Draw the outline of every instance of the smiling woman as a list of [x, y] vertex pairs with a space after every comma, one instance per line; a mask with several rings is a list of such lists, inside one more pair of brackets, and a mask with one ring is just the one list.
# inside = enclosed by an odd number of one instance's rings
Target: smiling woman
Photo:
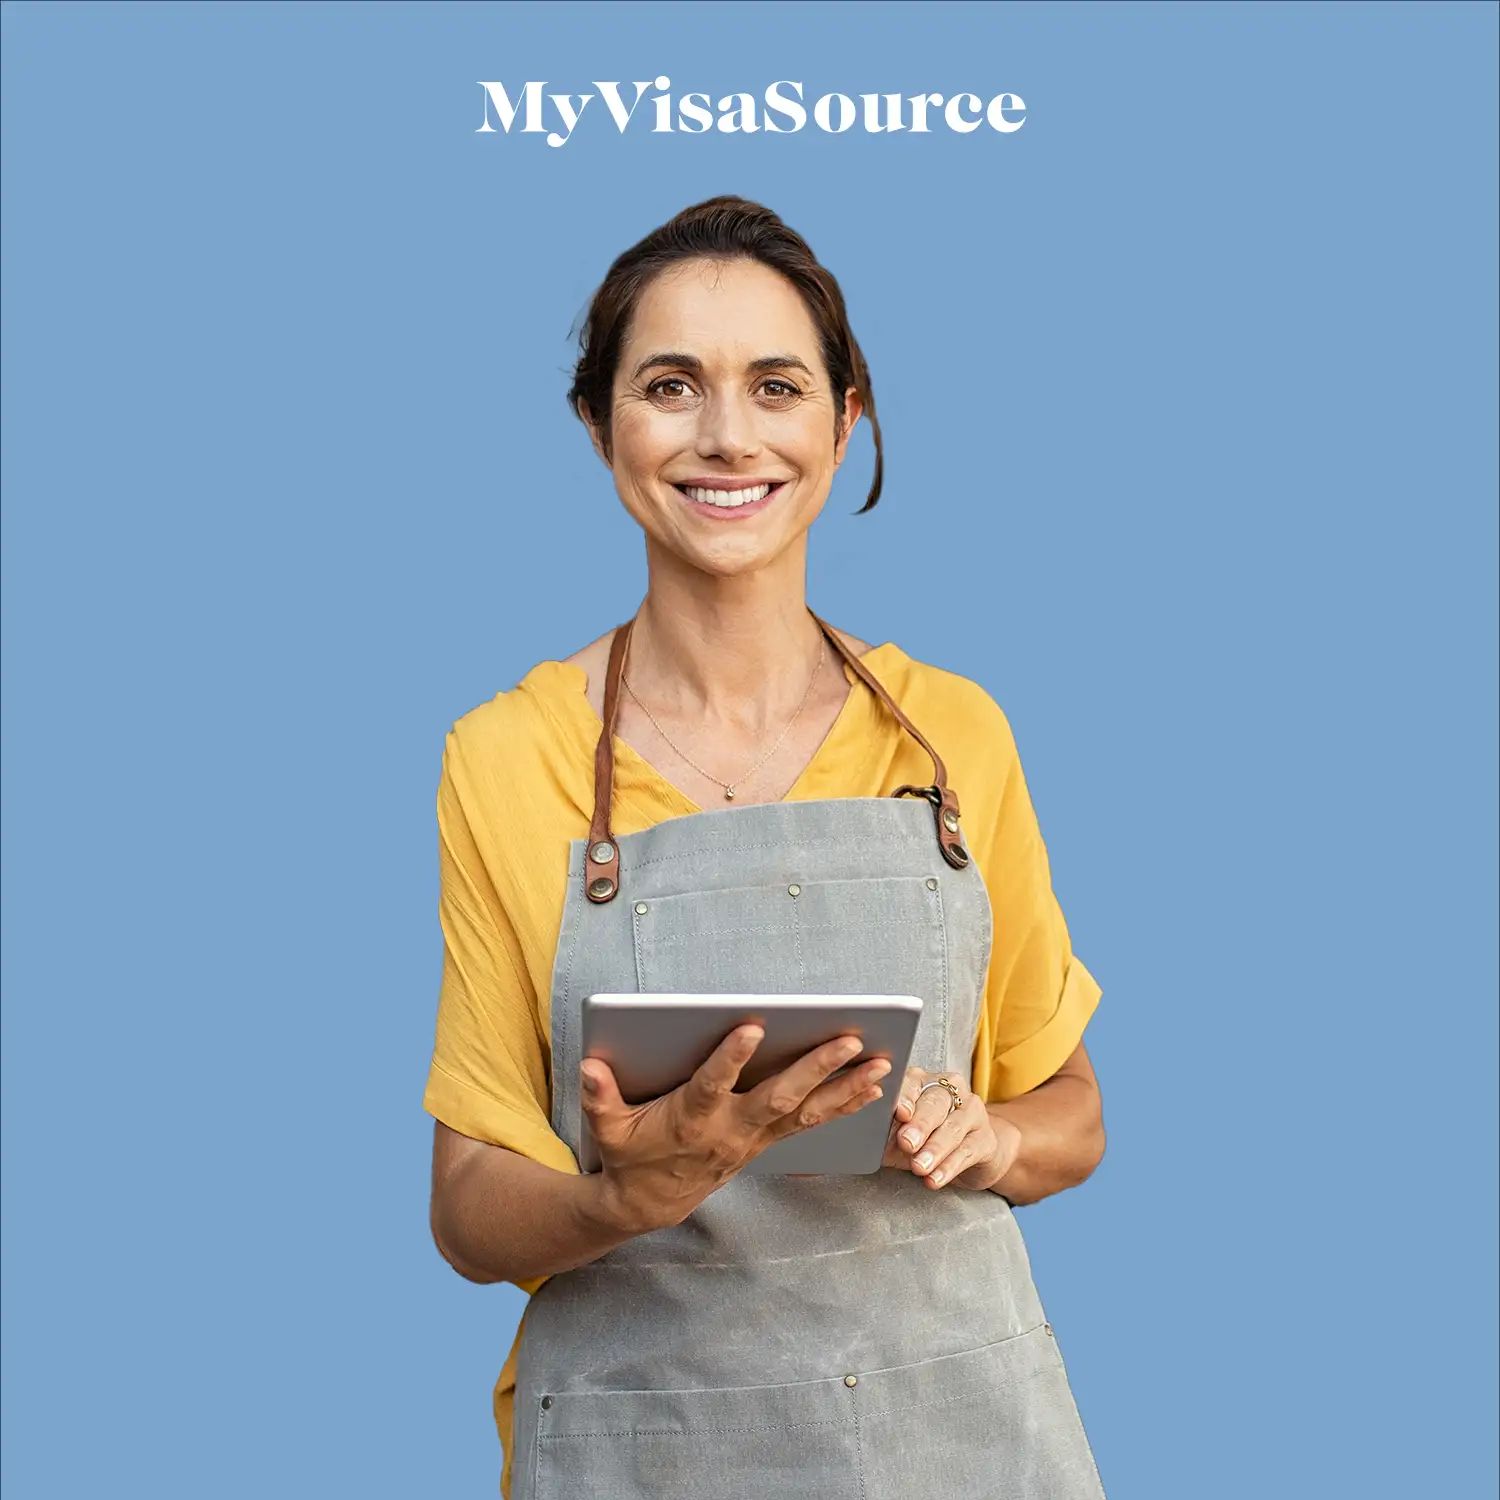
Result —
[[[1074, 953], [1006, 714], [977, 682], [834, 628], [805, 601], [807, 545], [858, 423], [868, 420], [877, 458], [864, 513], [880, 498], [884, 461], [870, 378], [835, 281], [801, 238], [765, 207], [727, 196], [688, 208], [617, 259], [592, 301], [569, 400], [644, 540], [648, 587], [634, 616], [462, 716], [448, 734], [437, 798], [445, 967], [425, 1106], [435, 1118], [431, 1228], [441, 1253], [471, 1281], [512, 1281], [531, 1296], [494, 1394], [505, 1500], [557, 1500], [595, 1491], [621, 1500], [897, 1496], [926, 1474], [973, 1500], [1101, 1500], [1101, 1484], [1013, 1209], [1085, 1181], [1104, 1151], [1100, 1091], [1081, 1038], [1102, 990]], [[839, 1034], [753, 1087], [738, 1086], [761, 1037], [736, 1026], [681, 1086], [655, 1099], [626, 1101], [606, 1060], [580, 1053], [581, 1004], [590, 993], [910, 993], [923, 1000], [910, 1066], [900, 1076]], [[880, 1170], [860, 1175], [761, 1174], [741, 1170], [780, 1138], [868, 1107], [890, 1122]], [[579, 1172], [580, 1123], [586, 1117], [603, 1167]]]
[[[792, 581], [804, 562], [807, 532], [825, 502], [857, 421], [868, 420], [876, 446], [875, 475], [864, 509], [874, 506], [883, 481], [883, 452], [868, 375], [836, 286], [805, 252], [805, 265], [788, 256], [774, 267], [749, 256], [674, 255], [668, 245], [660, 266], [643, 260], [632, 273], [607, 278], [595, 300], [570, 400], [588, 427], [597, 453], [611, 469], [620, 498], [646, 534], [648, 571], [662, 583], [664, 605], [691, 574], [742, 578], [729, 591], [758, 593], [780, 618], [779, 633], [796, 638], [782, 610], [800, 591]], [[709, 675], [645, 647], [638, 636], [636, 650], [653, 670], [639, 674], [677, 718], [733, 722], [760, 699], [767, 718], [784, 721], [797, 699], [767, 692], [763, 662], [718, 661]], [[641, 635], [650, 638], [657, 610], [648, 590]], [[821, 329], [810, 316], [809, 303], [827, 309]], [[764, 733], [764, 723], [750, 723], [741, 730]]]

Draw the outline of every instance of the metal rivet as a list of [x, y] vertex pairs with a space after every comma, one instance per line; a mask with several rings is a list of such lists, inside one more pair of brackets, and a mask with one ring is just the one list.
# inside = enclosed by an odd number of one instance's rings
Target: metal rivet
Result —
[[844, 1384], [848, 1387], [854, 1387], [857, 1383], [857, 1376], [851, 1374], [844, 1376]]
[[959, 867], [966, 866], [969, 861], [969, 855], [966, 849], [961, 845], [956, 844], [952, 846], [952, 853]]
[[929, 877], [926, 881], [926, 885], [929, 890], [937, 890], [939, 883], [937, 879], [933, 877]]
[[638, 901], [635, 905], [634, 910], [637, 915], [642, 915], [647, 913], [648, 907], [647, 903]]
[[553, 1403], [553, 1397], [550, 1395], [544, 1395], [541, 1399], [541, 1408], [546, 1409], [551, 1407]]
[[949, 809], [943, 812], [942, 819], [945, 826], [950, 832], [957, 832], [959, 825], [959, 821], [958, 814]]
[[615, 888], [614, 882], [607, 878], [598, 878], [589, 884], [589, 893], [597, 897], [605, 897], [611, 895]]
[[1050, 1336], [1055, 1336], [1052, 1327], [1049, 1323], [1044, 1323], [1045, 1332]]
[[787, 889], [789, 894], [793, 897], [800, 895], [801, 888], [799, 884], [794, 883], [788, 885]]
[[602, 841], [592, 846], [591, 853], [592, 857], [596, 863], [609, 863], [614, 857], [615, 851], [613, 845], [607, 842]]

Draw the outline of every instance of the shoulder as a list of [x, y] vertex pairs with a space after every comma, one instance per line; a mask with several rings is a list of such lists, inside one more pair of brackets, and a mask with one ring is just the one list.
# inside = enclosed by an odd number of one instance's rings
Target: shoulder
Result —
[[559, 660], [545, 660], [534, 665], [510, 688], [467, 710], [455, 719], [446, 733], [444, 751], [444, 775], [467, 788], [501, 794], [507, 783], [515, 785], [526, 776], [560, 760], [560, 745], [568, 740], [567, 706], [562, 695], [577, 690], [570, 667]]
[[959, 672], [899, 653], [890, 670], [893, 697], [942, 757], [950, 786], [957, 792], [969, 829], [993, 829], [1001, 807], [1016, 782], [1020, 761], [1011, 725], [1003, 707], [982, 684]]
[[612, 627], [580, 649], [556, 663], [542, 663], [541, 667], [560, 665], [582, 675], [576, 679], [575, 690], [582, 692], [595, 714], [603, 716], [603, 687], [614, 631]]
[[1008, 717], [1000, 704], [982, 684], [960, 673], [911, 656], [893, 647], [896, 658], [894, 675], [900, 678], [898, 701], [926, 733], [926, 727], [918, 714], [922, 714], [953, 742], [974, 740], [987, 746], [992, 754], [997, 745], [1013, 748], [1014, 742]]
[[540, 705], [521, 685], [517, 685], [464, 712], [454, 720], [447, 734], [448, 753], [464, 760], [480, 759], [520, 747], [543, 730], [545, 718]]

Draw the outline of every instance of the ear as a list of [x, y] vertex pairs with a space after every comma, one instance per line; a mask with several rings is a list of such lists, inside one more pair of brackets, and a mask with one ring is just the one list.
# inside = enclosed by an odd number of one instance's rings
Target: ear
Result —
[[589, 433], [591, 443], [596, 454], [605, 467], [612, 470], [612, 464], [604, 448], [599, 427], [593, 421], [585, 398], [579, 397], [576, 403], [576, 408]]
[[856, 388], [850, 385], [845, 394], [844, 421], [842, 432], [835, 445], [835, 462], [836, 466], [843, 461], [850, 438], [863, 410], [863, 405]]

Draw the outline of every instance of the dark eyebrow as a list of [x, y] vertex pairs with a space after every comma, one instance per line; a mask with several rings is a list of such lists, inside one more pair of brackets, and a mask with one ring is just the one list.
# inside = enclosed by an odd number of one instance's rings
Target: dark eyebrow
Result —
[[[631, 379], [635, 379], [648, 369], [661, 366], [671, 366], [702, 373], [702, 361], [690, 354], [667, 351], [650, 354], [633, 370]], [[746, 367], [747, 373], [778, 367], [795, 367], [805, 372], [809, 378], [814, 378], [812, 370], [794, 354], [774, 354], [760, 357], [749, 362]]]

